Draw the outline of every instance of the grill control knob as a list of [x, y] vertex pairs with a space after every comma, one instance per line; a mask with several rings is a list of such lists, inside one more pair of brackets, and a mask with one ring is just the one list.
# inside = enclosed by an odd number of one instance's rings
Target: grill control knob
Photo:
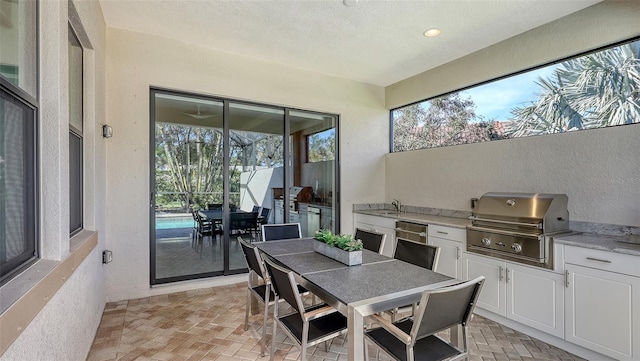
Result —
[[516, 243], [514, 243], [511, 247], [514, 252], [519, 253], [522, 251], [522, 246], [520, 244]]
[[486, 247], [487, 247], [491, 244], [491, 240], [487, 238], [483, 238], [481, 241], [481, 244]]

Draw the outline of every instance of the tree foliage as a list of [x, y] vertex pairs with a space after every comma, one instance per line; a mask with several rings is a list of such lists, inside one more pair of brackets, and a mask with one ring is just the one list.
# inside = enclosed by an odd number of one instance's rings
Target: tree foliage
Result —
[[512, 111], [515, 121], [508, 126], [507, 133], [515, 137], [542, 134], [556, 133], [574, 130], [635, 123], [640, 122], [640, 41], [628, 44], [587, 55], [561, 63], [549, 78], [539, 78], [536, 83], [540, 87], [537, 101], [527, 107], [515, 107]]
[[[209, 203], [222, 203], [223, 191], [223, 135], [221, 129], [197, 127], [158, 123], [156, 127], [155, 157], [156, 161], [156, 205], [178, 203], [183, 210], [190, 205], [197, 208], [204, 207]], [[243, 131], [230, 131], [230, 167], [229, 171], [231, 200], [237, 204], [239, 200], [233, 199], [233, 195], [240, 191], [240, 172], [283, 165], [283, 136]]]
[[459, 93], [453, 93], [424, 102], [415, 104], [398, 109], [393, 112], [393, 147], [395, 152], [485, 141], [495, 139], [500, 136], [493, 121], [485, 121], [475, 113], [475, 104], [471, 98], [462, 99]]
[[308, 162], [315, 162], [331, 160], [335, 160], [335, 128], [331, 128], [331, 129], [313, 134], [308, 136]]

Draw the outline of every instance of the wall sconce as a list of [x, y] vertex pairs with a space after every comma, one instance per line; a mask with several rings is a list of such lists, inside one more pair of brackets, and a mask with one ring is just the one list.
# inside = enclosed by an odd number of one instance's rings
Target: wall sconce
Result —
[[104, 138], [108, 138], [112, 137], [113, 131], [111, 126], [105, 124], [105, 125], [102, 126], [102, 135]]

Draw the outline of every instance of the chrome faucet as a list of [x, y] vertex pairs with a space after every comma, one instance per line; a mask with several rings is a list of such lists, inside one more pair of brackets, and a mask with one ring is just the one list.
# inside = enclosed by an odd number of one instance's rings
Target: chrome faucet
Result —
[[401, 204], [399, 200], [395, 199], [393, 199], [392, 204], [394, 207], [397, 213], [400, 213], [401, 211]]

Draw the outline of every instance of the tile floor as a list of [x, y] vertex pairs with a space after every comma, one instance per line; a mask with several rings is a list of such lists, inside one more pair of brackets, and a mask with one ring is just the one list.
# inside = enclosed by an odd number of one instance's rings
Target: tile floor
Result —
[[[262, 319], [261, 313], [251, 317], [249, 330], [244, 332], [244, 320], [246, 296], [246, 283], [203, 289], [106, 304], [101, 322], [88, 357], [88, 361], [123, 360], [268, 360], [268, 356], [261, 358], [259, 341]], [[469, 328], [470, 361], [500, 360], [583, 360], [576, 356], [481, 317], [474, 316]], [[347, 360], [346, 336], [333, 339], [328, 353], [322, 345], [310, 351], [310, 361]], [[276, 360], [295, 360], [299, 355], [299, 349], [280, 332], [276, 337]], [[369, 355], [375, 360], [389, 360], [374, 346], [370, 346]]]

